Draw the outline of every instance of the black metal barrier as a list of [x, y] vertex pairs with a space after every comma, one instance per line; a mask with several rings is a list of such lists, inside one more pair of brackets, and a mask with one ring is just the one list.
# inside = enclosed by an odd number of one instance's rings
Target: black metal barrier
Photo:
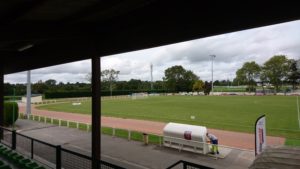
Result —
[[[35, 139], [17, 132], [15, 130], [11, 130], [0, 126], [0, 132], [4, 131], [3, 132], [3, 140], [0, 139], [0, 143], [5, 145], [16, 151], [33, 159], [50, 168], [54, 168], [59, 169], [63, 168], [66, 169], [92, 169], [92, 157], [88, 156], [62, 148], [60, 145], [53, 145], [40, 140]], [[99, 162], [102, 169], [125, 169], [118, 166], [101, 160]]]
[[[8, 129], [0, 126], [0, 130], [3, 134], [3, 138], [0, 139], [0, 143], [5, 145], [16, 151], [33, 159], [50, 168], [57, 169], [62, 169], [60, 168], [69, 169], [92, 169], [92, 157], [69, 150], [63, 148], [59, 145], [53, 145], [43, 141], [35, 139], [17, 132], [14, 130]], [[212, 168], [192, 163], [185, 161], [181, 160], [167, 168], [168, 169], [178, 168], [187, 169], [214, 169]], [[116, 165], [100, 160], [100, 168], [103, 169], [126, 169]]]
[[196, 164], [189, 162], [181, 160], [172, 165], [167, 168], [168, 169], [178, 168], [187, 169], [214, 169], [206, 166], [204, 166], [197, 164]]

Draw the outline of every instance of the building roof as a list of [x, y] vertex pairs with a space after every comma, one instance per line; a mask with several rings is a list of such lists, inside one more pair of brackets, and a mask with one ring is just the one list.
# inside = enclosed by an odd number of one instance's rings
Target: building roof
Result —
[[[31, 97], [39, 97], [43, 95], [40, 94], [31, 94]], [[23, 95], [22, 97], [27, 97], [27, 95]]]
[[264, 152], [257, 156], [253, 163], [252, 164], [249, 168], [250, 169], [273, 169], [277, 168], [284, 169], [299, 169], [300, 167], [300, 148], [298, 147], [289, 147], [279, 146], [277, 147], [273, 147], [267, 148]]
[[300, 19], [299, 9], [296, 1], [272, 1], [268, 2], [264, 1], [254, 1], [241, 3], [225, 1], [205, 1], [193, 0], [189, 1], [165, 0], [109, 0], [105, 1], [95, 0], [9, 0], [0, 2], [0, 47], [1, 63], [5, 74], [49, 66], [86, 59], [96, 56], [103, 56], [159, 46], [199, 38], [257, 27], [278, 23]]

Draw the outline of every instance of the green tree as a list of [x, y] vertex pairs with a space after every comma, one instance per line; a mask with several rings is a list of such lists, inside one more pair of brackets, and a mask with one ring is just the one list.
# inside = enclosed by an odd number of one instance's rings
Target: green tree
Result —
[[193, 87], [193, 85], [195, 82], [195, 81], [199, 80], [199, 77], [192, 72], [193, 71], [188, 70], [184, 75], [185, 87], [186, 85], [187, 91], [191, 91]]
[[45, 83], [48, 87], [55, 86], [57, 82], [55, 81], [57, 80], [51, 79], [47, 80], [46, 79]]
[[128, 85], [127, 81], [120, 81], [116, 82], [116, 90], [128, 90]]
[[175, 65], [177, 66], [173, 66], [165, 70], [165, 77], [162, 79], [166, 82], [166, 86], [168, 90], [179, 92], [180, 91], [191, 91], [194, 83], [196, 81], [199, 79], [193, 72], [189, 70], [185, 70], [181, 65]]
[[13, 95], [13, 93], [14, 85], [13, 85], [9, 83], [4, 83], [4, 95], [6, 96]]
[[141, 90], [142, 88], [142, 81], [138, 79], [131, 79], [127, 82], [128, 86], [128, 89], [131, 90]]
[[252, 91], [256, 85], [255, 79], [257, 79], [259, 77], [261, 69], [259, 65], [253, 61], [251, 62], [247, 62], [243, 64], [242, 68], [238, 69], [236, 73], [236, 80], [242, 83], [248, 84], [248, 87], [249, 91]]
[[214, 81], [214, 86], [220, 86], [220, 82], [221, 81], [218, 80]]
[[268, 82], [264, 68], [263, 70], [262, 68], [260, 78], [263, 91], [264, 95], [265, 93], [265, 86]]
[[300, 77], [300, 71], [297, 67], [297, 61], [293, 59], [292, 60], [291, 58], [290, 63], [289, 69], [288, 76], [287, 78], [289, 83], [292, 84], [293, 88], [294, 89], [295, 89], [297, 84], [299, 83]]
[[165, 86], [163, 81], [155, 81], [153, 85], [153, 88], [156, 89], [161, 90], [165, 89]]
[[235, 80], [237, 81], [241, 84], [246, 84], [247, 82], [247, 80], [245, 79], [247, 79], [242, 69], [238, 69], [236, 73], [236, 77]]
[[262, 68], [262, 73], [265, 79], [271, 83], [272, 84], [273, 84], [276, 90], [276, 92], [278, 92], [283, 80], [287, 78], [289, 70], [290, 64], [289, 60], [287, 59], [285, 55], [275, 55], [267, 61], [264, 64]]
[[118, 75], [120, 72], [121, 71], [117, 71], [113, 69], [108, 69], [101, 71], [101, 79], [104, 83], [105, 82], [109, 83], [109, 87], [111, 96], [112, 96], [112, 92], [114, 84], [114, 82], [118, 79]]
[[205, 95], [209, 95], [212, 88], [212, 87], [211, 83], [210, 83], [206, 81], [205, 80], [204, 87], [204, 93]]
[[193, 85], [193, 91], [197, 91], [198, 92], [203, 91], [204, 85], [203, 81], [201, 80], [197, 80]]
[[32, 85], [32, 91], [33, 93], [37, 93], [42, 94], [46, 92], [49, 88], [42, 80], [39, 80], [39, 81], [33, 84]]

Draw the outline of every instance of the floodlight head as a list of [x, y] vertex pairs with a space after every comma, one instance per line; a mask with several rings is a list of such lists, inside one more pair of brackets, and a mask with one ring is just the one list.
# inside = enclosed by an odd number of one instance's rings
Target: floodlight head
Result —
[[31, 44], [29, 44], [27, 45], [23, 46], [17, 50], [20, 52], [21, 52], [28, 49], [33, 47], [35, 45]]

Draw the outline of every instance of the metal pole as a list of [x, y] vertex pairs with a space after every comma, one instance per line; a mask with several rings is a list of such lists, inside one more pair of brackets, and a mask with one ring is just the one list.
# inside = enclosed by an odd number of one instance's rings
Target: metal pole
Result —
[[152, 62], [150, 66], [151, 72], [151, 92], [153, 89], [153, 67]]
[[[12, 120], [13, 126], [12, 127], [14, 131], [15, 129], [15, 107], [13, 104], [13, 120], [12, 118], [13, 122]], [[13, 102], [15, 102], [15, 87], [13, 90]], [[18, 112], [17, 111], [17, 113], [18, 113]]]
[[56, 147], [56, 169], [61, 169], [61, 161], [62, 163], [61, 156], [61, 147], [62, 146], [58, 145]]
[[214, 55], [210, 55], [212, 60], [211, 66], [212, 76], [212, 83], [211, 81], [212, 87], [212, 91], [211, 89], [212, 96], [214, 91], [213, 90], [214, 85], [213, 87], [213, 61], [216, 56]]
[[34, 157], [34, 141], [35, 140], [31, 139], [31, 159], [35, 158]]
[[[4, 77], [3, 66], [4, 65], [0, 64], [0, 126], [3, 126], [4, 124], [4, 119], [3, 121], [4, 117]], [[3, 131], [1, 128], [0, 133], [0, 140], [3, 139]]]
[[12, 136], [11, 140], [12, 138], [11, 142], [12, 144], [11, 149], [14, 150], [16, 149], [16, 132], [14, 129], [12, 132]]
[[92, 60], [92, 168], [95, 169], [99, 169], [100, 167], [100, 159], [101, 137], [100, 132], [101, 120], [100, 122], [101, 116], [101, 95], [100, 88], [101, 90], [100, 81], [100, 75], [101, 77], [100, 69], [101, 71], [100, 64], [100, 58], [98, 57], [93, 57]]
[[212, 96], [213, 94], [213, 86], [214, 88], [213, 83], [213, 55], [212, 58]]
[[27, 102], [26, 107], [26, 112], [27, 118], [28, 120], [31, 113], [31, 74], [30, 70], [28, 71], [27, 72], [27, 99], [26, 104]]

